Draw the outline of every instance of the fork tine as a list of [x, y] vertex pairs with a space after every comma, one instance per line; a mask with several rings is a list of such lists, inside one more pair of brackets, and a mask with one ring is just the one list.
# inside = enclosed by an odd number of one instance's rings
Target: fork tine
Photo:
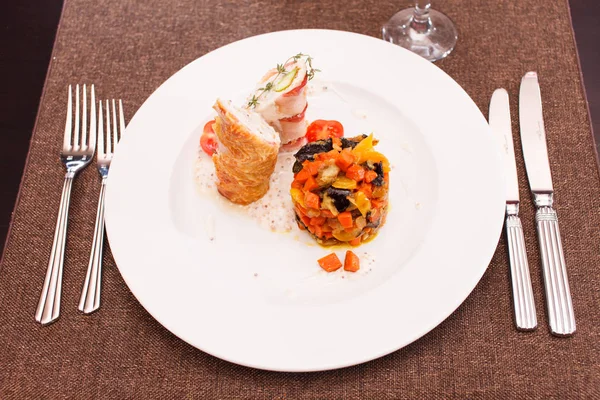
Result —
[[78, 152], [79, 148], [79, 136], [80, 130], [79, 132], [80, 124], [80, 103], [79, 84], [77, 84], [76, 87], [76, 91], [75, 118], [75, 124], [74, 135], [73, 150]]
[[112, 104], [113, 124], [113, 152], [114, 154], [115, 150], [117, 144], [119, 140], [117, 125], [117, 117], [115, 104], [115, 100], [113, 98], [112, 100]]
[[88, 148], [93, 152], [95, 152], [97, 131], [96, 130], [96, 112], [95, 89], [93, 83], [91, 86], [91, 102], [90, 100], [91, 108], [90, 122], [89, 135], [89, 141]]
[[119, 99], [119, 114], [120, 130], [119, 141], [122, 136], [125, 130], [125, 125], [123, 107], [122, 101], [123, 100]]
[[106, 145], [105, 149], [106, 151], [106, 155], [109, 156], [112, 154], [111, 134], [111, 130], [110, 123], [111, 125], [110, 117], [110, 113], [109, 102], [110, 101], [106, 100], [105, 106], [106, 116]]
[[72, 87], [73, 86], [69, 85], [68, 90], [68, 97], [67, 114], [65, 126], [65, 130], [63, 142], [63, 151], [69, 151], [71, 146], [72, 124]]
[[99, 101], [98, 116], [98, 132], [97, 141], [98, 149], [97, 147], [98, 154], [98, 158], [104, 157], [105, 156], [104, 147], [104, 139], [103, 124], [103, 120], [102, 101]]
[[87, 124], [87, 88], [85, 83], [83, 86], [83, 104], [82, 121], [81, 130], [82, 128], [81, 135], [81, 146], [82, 150], [85, 150], [87, 145], [87, 130], [86, 132]]

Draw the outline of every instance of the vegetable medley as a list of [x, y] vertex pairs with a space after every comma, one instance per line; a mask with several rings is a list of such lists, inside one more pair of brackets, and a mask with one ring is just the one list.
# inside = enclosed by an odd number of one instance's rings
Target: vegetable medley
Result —
[[347, 243], [356, 246], [373, 236], [384, 223], [388, 208], [389, 173], [390, 167], [387, 157], [373, 149], [377, 142], [372, 136], [362, 135], [353, 138], [333, 137], [308, 143], [295, 154], [296, 161], [293, 167], [294, 178], [290, 192], [293, 202], [299, 227], [308, 231], [321, 244], [327, 246], [342, 243]]

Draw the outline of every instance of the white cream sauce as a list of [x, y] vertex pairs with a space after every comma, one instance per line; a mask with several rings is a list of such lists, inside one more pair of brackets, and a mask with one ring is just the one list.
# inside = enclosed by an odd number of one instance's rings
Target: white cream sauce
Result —
[[[204, 153], [200, 151], [195, 168], [195, 177], [199, 191], [205, 195], [213, 196], [221, 206], [239, 212], [254, 220], [263, 227], [272, 231], [281, 233], [290, 232], [295, 226], [295, 215], [289, 195], [289, 190], [293, 179], [292, 166], [294, 158], [292, 153], [280, 153], [277, 162], [275, 169], [270, 179], [270, 186], [268, 192], [259, 200], [246, 206], [233, 204], [219, 194], [217, 190], [215, 168], [211, 158]], [[207, 224], [207, 235], [214, 241], [214, 220], [213, 222], [212, 237]]]

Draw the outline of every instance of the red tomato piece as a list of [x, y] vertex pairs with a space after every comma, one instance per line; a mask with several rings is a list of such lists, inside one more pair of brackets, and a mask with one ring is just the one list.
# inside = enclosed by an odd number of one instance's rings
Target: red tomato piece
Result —
[[319, 140], [323, 140], [332, 137], [342, 137], [344, 133], [344, 129], [342, 124], [338, 121], [334, 120], [316, 120], [311, 123], [307, 129], [306, 137], [308, 142], [313, 142]]
[[213, 129], [213, 125], [215, 122], [215, 120], [211, 120], [205, 124], [203, 129], [203, 133], [200, 139], [200, 145], [204, 152], [210, 156], [212, 156], [217, 150], [218, 146], [216, 134]]

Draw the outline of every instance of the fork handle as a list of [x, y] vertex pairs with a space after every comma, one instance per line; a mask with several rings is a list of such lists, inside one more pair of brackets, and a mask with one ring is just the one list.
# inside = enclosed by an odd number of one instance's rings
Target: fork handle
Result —
[[559, 336], [571, 336], [576, 330], [574, 313], [568, 280], [564, 256], [556, 211], [551, 206], [540, 206], [536, 212], [536, 219], [539, 243], [542, 263], [549, 323], [552, 334]]
[[92, 313], [100, 308], [101, 279], [104, 235], [104, 203], [106, 184], [106, 178], [103, 178], [99, 197], [96, 219], [94, 234], [90, 258], [78, 308], [81, 311], [86, 314]]
[[524, 236], [521, 221], [518, 215], [507, 215], [505, 223], [509, 254], [515, 321], [517, 329], [527, 331], [536, 329], [537, 325], [537, 319], [530, 274], [525, 246]]
[[68, 215], [72, 185], [75, 174], [72, 172], [67, 172], [65, 176], [55, 231], [51, 254], [39, 302], [36, 311], [35, 320], [43, 325], [47, 325], [57, 320], [60, 313], [61, 289], [64, 260]]

